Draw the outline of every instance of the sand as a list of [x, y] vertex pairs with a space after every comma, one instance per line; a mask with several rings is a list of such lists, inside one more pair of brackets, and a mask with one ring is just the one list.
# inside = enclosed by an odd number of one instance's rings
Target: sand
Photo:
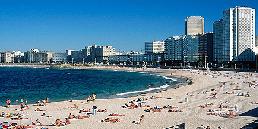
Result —
[[[33, 111], [38, 107], [36, 106], [29, 105], [29, 109], [23, 111], [15, 110], [15, 109], [20, 107], [12, 105], [10, 108], [0, 107], [0, 111], [16, 113], [20, 113], [24, 115], [23, 118], [29, 118], [15, 121], [19, 124], [30, 124], [38, 119], [44, 125], [48, 125], [55, 122], [56, 119], [61, 119], [63, 122], [68, 116], [71, 112], [74, 116], [86, 114], [87, 113], [79, 113], [80, 109], [92, 109], [92, 106], [97, 106], [97, 109], [106, 109], [106, 112], [97, 112], [96, 115], [92, 115], [88, 118], [80, 119], [71, 119], [71, 124], [60, 127], [52, 126], [33, 126], [33, 128], [42, 128], [40, 127], [55, 128], [82, 129], [132, 129], [159, 129], [172, 127], [184, 123], [187, 129], [194, 129], [202, 126], [206, 127], [209, 126], [213, 129], [220, 127], [223, 129], [238, 129], [258, 119], [251, 114], [245, 115], [244, 113], [250, 110], [258, 107], [258, 104], [252, 103], [253, 102], [258, 102], [258, 74], [252, 73], [240, 73], [221, 71], [220, 72], [214, 71], [183, 70], [169, 69], [151, 69], [153, 68], [143, 69], [122, 68], [114, 67], [93, 67], [99, 69], [104, 69], [138, 71], [145, 71], [155, 72], [162, 75], [180, 77], [186, 77], [193, 82], [191, 85], [186, 84], [182, 85], [178, 88], [173, 88], [156, 93], [150, 93], [127, 98], [103, 99], [98, 99], [92, 102], [86, 102], [86, 100], [74, 100], [71, 102], [66, 101], [60, 102], [53, 102], [49, 103], [45, 106], [39, 106], [40, 109], [47, 110], [45, 111]], [[142, 102], [143, 107], [133, 108], [135, 109], [123, 108], [121, 107], [133, 100], [137, 100], [137, 98], [147, 99]], [[108, 122], [100, 122], [108, 117], [113, 118], [118, 118], [119, 122], [114, 123]], [[146, 112], [143, 110], [155, 107], [161, 107], [160, 112]], [[183, 111], [181, 112], [168, 112], [169, 108], [162, 108], [169, 105], [172, 106], [172, 110]], [[229, 110], [240, 115], [238, 115], [228, 118]], [[15, 122], [8, 118], [0, 117], [0, 121], [4, 121]], [[125, 116], [108, 116], [112, 113], [117, 113]], [[144, 116], [140, 124], [134, 124], [132, 121], [139, 122], [142, 115]], [[75, 103], [79, 108], [73, 108]], [[248, 81], [254, 84], [255, 85], [249, 85]], [[247, 93], [250, 97], [244, 97]], [[223, 106], [223, 108], [219, 108], [219, 104]], [[40, 116], [45, 112], [46, 116]], [[87, 68], [85, 67], [75, 67], [78, 68]], [[243, 93], [244, 96], [238, 96]], [[222, 117], [223, 113], [225, 117]]]

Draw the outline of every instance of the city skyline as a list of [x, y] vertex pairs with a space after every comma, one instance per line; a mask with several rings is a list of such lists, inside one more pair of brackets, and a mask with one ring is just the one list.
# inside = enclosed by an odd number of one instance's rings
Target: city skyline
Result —
[[[224, 10], [237, 6], [247, 6], [256, 9], [258, 4], [250, 0], [244, 1], [229, 2], [219, 1], [212, 1], [208, 3], [202, 3], [189, 1], [179, 2], [164, 1], [160, 2], [138, 1], [131, 2], [127, 1], [115, 1], [111, 3], [106, 1], [90, 2], [77, 1], [77, 3], [69, 1], [64, 1], [60, 3], [56, 1], [50, 2], [51, 1], [38, 2], [36, 3], [28, 0], [23, 2], [15, 1], [13, 3], [9, 2], [0, 2], [0, 36], [0, 40], [1, 44], [0, 51], [15, 50], [27, 51], [31, 48], [38, 48], [42, 50], [61, 51], [68, 49], [73, 49], [77, 50], [86, 46], [94, 43], [102, 45], [111, 45], [118, 49], [127, 51], [144, 49], [144, 42], [159, 40], [165, 40], [167, 37], [175, 35], [184, 35], [184, 21], [187, 16], [200, 16], [204, 17], [205, 22], [204, 32], [212, 32], [212, 24], [222, 16]], [[215, 6], [222, 3], [225, 3], [217, 7]], [[178, 7], [172, 5], [183, 5]], [[214, 5], [211, 7], [205, 7], [209, 5]]]

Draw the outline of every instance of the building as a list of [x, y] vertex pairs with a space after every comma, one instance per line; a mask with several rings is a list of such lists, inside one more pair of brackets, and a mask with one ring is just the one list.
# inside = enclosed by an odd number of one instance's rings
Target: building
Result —
[[67, 60], [66, 58], [67, 62], [72, 63], [72, 56], [71, 58], [72, 51], [76, 51], [74, 50], [66, 50], [66, 52]]
[[257, 47], [258, 45], [258, 36], [255, 37], [256, 45]]
[[214, 22], [213, 29], [214, 27], [214, 61], [219, 63], [228, 62], [232, 62], [255, 61], [254, 46], [255, 48], [255, 9], [254, 9], [247, 7], [234, 7], [236, 8], [231, 8], [223, 12], [223, 17], [221, 20]]
[[112, 48], [112, 46], [98, 46], [94, 48], [93, 49], [93, 55], [94, 55], [97, 62], [104, 62], [108, 61], [109, 56], [114, 55], [115, 55], [115, 50], [116, 49]]
[[53, 58], [53, 54], [54, 52], [47, 51], [45, 52], [47, 55], [47, 63], [51, 63]]
[[219, 63], [229, 61], [229, 55], [225, 49], [226, 47], [227, 49], [227, 46], [224, 41], [224, 37], [223, 28], [224, 30], [223, 25], [224, 27], [223, 19], [221, 19], [219, 20], [214, 22], [213, 27], [214, 36], [213, 37], [213, 42], [214, 40], [213, 46], [214, 50], [213, 51], [213, 61], [217, 63]]
[[151, 42], [145, 42], [145, 54], [160, 53], [164, 53], [165, 49], [165, 42], [163, 41], [155, 41]]
[[52, 60], [51, 61], [55, 63], [62, 63], [66, 62], [67, 55], [65, 54], [67, 53], [52, 53]]
[[31, 50], [24, 53], [24, 59], [26, 63], [47, 63], [48, 61], [48, 54], [46, 52], [42, 51], [42, 52], [38, 50], [40, 49], [31, 49]]
[[113, 55], [109, 57], [109, 63], [113, 64], [126, 65], [131, 65], [144, 66], [148, 65], [153, 66], [159, 66], [160, 64], [164, 59], [163, 53], [151, 54], [147, 54], [138, 53], [134, 54], [129, 54], [117, 55]]
[[234, 7], [236, 8], [231, 8], [223, 12], [223, 19], [224, 25], [223, 29], [225, 46], [225, 50], [229, 60], [227, 61], [254, 61], [255, 59], [254, 52], [253, 52], [255, 45], [255, 9], [254, 9], [247, 7]]
[[71, 58], [70, 62], [73, 63], [82, 63], [84, 59], [83, 51], [81, 50], [77, 51], [71, 51], [71, 55], [70, 58]]
[[180, 60], [181, 62], [182, 58], [182, 50], [183, 38], [179, 36], [174, 36], [167, 38], [165, 41], [165, 60], [170, 61], [178, 61]]
[[185, 62], [197, 62], [199, 58], [198, 48], [199, 46], [199, 37], [197, 36], [186, 35], [188, 36], [184, 36], [183, 38], [183, 42], [182, 46], [183, 44], [182, 49], [183, 51], [182, 55], [183, 53], [182, 60]]
[[197, 62], [198, 60], [199, 55], [198, 51], [199, 43], [199, 36], [186, 35], [184, 36], [174, 36], [169, 38], [165, 40], [166, 47], [165, 50], [165, 59], [166, 61], [183, 62], [189, 62], [189, 63], [193, 62]]
[[1, 55], [1, 62], [4, 63], [14, 63], [14, 52], [2, 52]]
[[213, 33], [205, 33], [204, 35], [200, 35], [199, 38], [199, 46], [198, 50], [199, 56], [199, 60], [202, 62], [213, 62]]
[[36, 62], [36, 53], [40, 52], [39, 51], [38, 49], [31, 49], [31, 50], [24, 53], [24, 58], [26, 63], [32, 63]]
[[204, 18], [201, 16], [189, 16], [191, 17], [187, 17], [185, 20], [185, 35], [195, 35], [204, 34]]
[[15, 51], [13, 52], [14, 54], [14, 63], [20, 63], [24, 62], [24, 53], [20, 51]]
[[100, 46], [94, 45], [89, 48], [87, 49], [90, 50], [90, 54], [88, 55], [91, 61], [91, 62], [98, 63], [107, 63], [109, 60], [109, 56], [115, 55], [116, 53], [115, 54], [115, 49], [111, 46]]

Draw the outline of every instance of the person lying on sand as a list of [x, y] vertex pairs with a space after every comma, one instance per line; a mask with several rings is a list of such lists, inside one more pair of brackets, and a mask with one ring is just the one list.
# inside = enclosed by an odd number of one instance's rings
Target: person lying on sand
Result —
[[17, 125], [17, 127], [16, 125], [14, 129], [23, 129], [36, 128], [34, 126], [26, 125]]
[[75, 115], [73, 115], [70, 113], [68, 117], [68, 119], [72, 119], [75, 118]]
[[182, 110], [178, 109], [169, 109], [168, 112], [182, 112]]
[[86, 112], [91, 112], [91, 110], [89, 109], [83, 109], [79, 111], [79, 113]]
[[79, 119], [89, 118], [89, 115], [79, 115], [74, 118]]
[[72, 104], [74, 105], [69, 108], [79, 109], [78, 108], [80, 107], [76, 104]]
[[40, 119], [36, 119], [36, 120], [35, 124], [33, 121], [32, 124], [33, 125], [42, 126], [42, 123], [38, 120]]
[[71, 124], [70, 120], [67, 118], [65, 118], [65, 125]]
[[138, 104], [137, 106], [132, 100], [130, 103], [129, 101], [130, 105], [126, 104], [125, 105], [127, 106], [123, 107], [123, 106], [121, 107], [131, 109], [138, 108]]
[[108, 118], [110, 117], [107, 118], [103, 120], [100, 121], [102, 122], [106, 122], [115, 123], [120, 122], [120, 119], [118, 118]]
[[33, 106], [46, 106], [44, 102], [40, 101], [37, 101], [35, 105], [34, 103]]
[[59, 119], [56, 119], [55, 124], [57, 127], [64, 126], [63, 122]]
[[97, 113], [98, 112], [107, 112], [107, 109], [98, 109]]
[[47, 111], [39, 108], [37, 108], [33, 111]]
[[154, 112], [161, 112], [161, 108], [151, 108], [150, 110]]
[[122, 114], [117, 114], [113, 113], [108, 115], [111, 116], [126, 116]]

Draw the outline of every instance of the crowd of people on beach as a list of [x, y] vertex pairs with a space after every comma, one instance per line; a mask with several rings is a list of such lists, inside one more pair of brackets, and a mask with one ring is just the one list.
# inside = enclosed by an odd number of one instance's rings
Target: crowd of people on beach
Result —
[[[19, 129], [35, 128], [37, 126], [41, 127], [41, 129], [48, 129], [48, 127], [53, 126], [58, 126], [56, 127], [65, 126], [71, 124], [71, 119], [82, 119], [89, 118], [91, 114], [92, 115], [96, 115], [96, 112], [107, 112], [107, 109], [98, 109], [97, 111], [97, 106], [93, 106], [92, 109], [80, 109], [79, 112], [80, 115], [73, 115], [70, 113], [67, 118], [64, 119], [64, 121], [58, 118], [53, 123], [46, 125], [42, 124], [39, 119], [35, 119], [37, 120], [31, 122], [31, 124], [25, 125], [22, 124], [20, 125], [19, 126], [17, 122], [10, 122], [6, 121], [2, 123], [1, 121], [0, 123], [0, 129], [10, 128]], [[45, 111], [47, 110], [39, 108], [42, 107], [47, 106], [47, 103], [51, 103], [49, 102], [49, 98], [45, 98], [45, 99], [37, 101], [35, 104], [32, 104], [33, 107], [36, 107], [34, 111], [37, 112], [43, 112], [41, 116], [51, 117], [53, 116], [47, 115], [46, 115]], [[1, 112], [0, 117], [5, 118], [9, 118], [12, 120], [17, 120], [28, 119], [30, 118], [25, 118], [21, 113]], [[20, 107], [20, 110], [19, 110], [17, 108], [14, 110], [18, 111], [24, 111], [30, 108], [27, 103], [27, 100], [21, 99], [19, 103]], [[94, 92], [93, 94], [86, 98], [86, 102], [92, 102], [96, 100], [96, 95]], [[9, 99], [7, 99], [4, 107], [9, 108], [11, 108], [12, 104], [12, 101]], [[74, 104], [70, 108], [78, 109], [79, 108], [78, 105]], [[16, 106], [18, 101], [19, 100], [16, 100]], [[72, 100], [67, 101], [70, 102], [72, 102]]]

